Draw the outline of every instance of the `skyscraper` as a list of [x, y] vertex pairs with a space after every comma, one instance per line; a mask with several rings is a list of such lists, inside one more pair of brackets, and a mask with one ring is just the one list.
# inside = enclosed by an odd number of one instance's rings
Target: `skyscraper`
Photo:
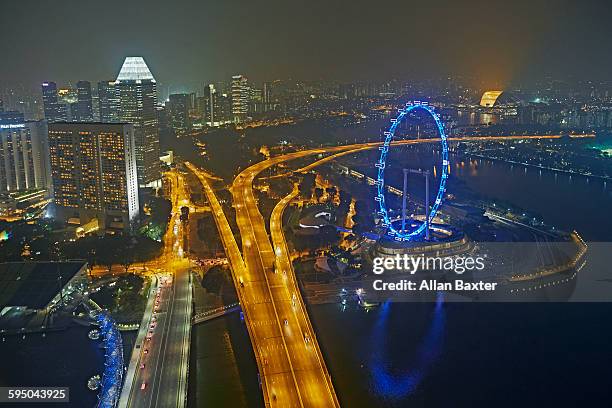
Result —
[[232, 116], [233, 122], [238, 124], [246, 121], [249, 106], [250, 94], [247, 78], [242, 75], [232, 76], [231, 88], [232, 108]]
[[65, 106], [59, 103], [56, 83], [52, 82], [44, 82], [42, 85], [42, 92], [44, 112], [46, 120], [50, 123], [56, 122], [67, 121], [67, 111]]
[[77, 104], [75, 112], [73, 112], [73, 121], [86, 122], [93, 122], [93, 112], [92, 91], [90, 82], [86, 81], [77, 81]]
[[136, 163], [138, 174], [139, 186], [158, 185], [161, 175], [159, 157], [159, 134], [156, 111], [157, 95], [156, 82], [147, 65], [142, 57], [126, 57], [118, 75], [116, 82], [119, 98], [119, 119], [123, 122], [132, 123], [134, 127], [136, 151]]
[[213, 83], [206, 86], [204, 98], [205, 102], [204, 109], [204, 121], [210, 126], [218, 126], [219, 120], [218, 113], [218, 102], [217, 91]]
[[218, 108], [216, 118], [216, 120], [219, 125], [231, 123], [232, 121], [232, 113], [231, 96], [225, 93], [221, 93], [217, 92], [217, 104]]
[[76, 120], [78, 101], [76, 89], [70, 87], [61, 88], [57, 89], [58, 100], [58, 104], [61, 114], [66, 117], [66, 121], [74, 121]]
[[249, 89], [249, 112], [253, 114], [260, 114], [264, 112], [263, 94], [263, 90], [251, 86]]
[[266, 112], [273, 110], [272, 101], [271, 87], [271, 83], [269, 82], [264, 82], [263, 85], [262, 93], [263, 107], [263, 111]]
[[66, 219], [78, 218], [82, 226], [95, 218], [103, 229], [110, 228], [127, 230], [139, 211], [137, 174], [133, 125], [124, 123], [108, 124], [75, 122], [49, 124], [49, 139], [50, 163], [55, 203], [58, 217]]
[[183, 94], [171, 94], [166, 105], [170, 127], [174, 130], [177, 136], [184, 135], [191, 128], [190, 111], [193, 107], [195, 99], [195, 95], [182, 93]]
[[98, 96], [99, 106], [100, 122], [105, 123], [114, 123], [119, 122], [119, 113], [120, 103], [118, 87], [114, 81], [100, 81], [98, 84]]
[[0, 192], [8, 192], [45, 189], [49, 192], [51, 184], [48, 159], [49, 155], [46, 127], [45, 121], [25, 121], [23, 113], [8, 111], [0, 113]]

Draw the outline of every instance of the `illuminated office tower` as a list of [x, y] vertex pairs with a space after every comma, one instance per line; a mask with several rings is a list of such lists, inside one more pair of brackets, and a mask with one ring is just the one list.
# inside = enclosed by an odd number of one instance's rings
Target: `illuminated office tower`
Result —
[[231, 99], [230, 95], [223, 93], [217, 95], [218, 108], [218, 112], [217, 118], [219, 118], [219, 123], [223, 124], [232, 123], [232, 118], [231, 110], [232, 108], [231, 103]]
[[231, 89], [232, 118], [234, 123], [242, 123], [246, 121], [249, 107], [250, 93], [247, 78], [241, 75], [232, 76]]
[[98, 98], [99, 108], [100, 122], [105, 123], [115, 123], [119, 122], [119, 112], [120, 102], [118, 88], [115, 81], [100, 81], [98, 84]]
[[161, 175], [159, 158], [160, 154], [159, 145], [159, 133], [156, 111], [157, 95], [156, 82], [147, 65], [142, 57], [127, 57], [124, 62], [117, 77], [116, 82], [119, 98], [119, 117], [120, 121], [134, 124], [136, 155], [136, 162], [139, 186], [159, 186]]
[[217, 91], [213, 83], [206, 86], [204, 98], [205, 102], [204, 111], [204, 119], [208, 126], [219, 126], [219, 111]]
[[253, 114], [260, 114], [264, 112], [263, 93], [263, 89], [259, 89], [251, 86], [249, 89], [249, 112]]
[[50, 163], [54, 195], [54, 201], [57, 217], [67, 220], [77, 220], [83, 226], [95, 219], [101, 229], [117, 229], [128, 230], [131, 222], [137, 217], [139, 209], [134, 136], [134, 125], [122, 123], [110, 124], [77, 122], [49, 124], [49, 139]]
[[91, 83], [87, 81], [77, 81], [77, 99], [76, 108], [73, 114], [73, 121], [82, 122], [93, 122], [93, 105]]
[[262, 93], [263, 107], [264, 112], [267, 112], [273, 110], [272, 101], [271, 87], [271, 83], [269, 82], [264, 82], [263, 85]]
[[76, 90], [69, 86], [70, 87], [60, 88], [57, 90], [58, 100], [58, 104], [61, 112], [64, 112], [67, 121], [76, 121], [77, 109], [78, 103], [77, 94]]
[[48, 123], [68, 121], [66, 106], [59, 103], [56, 83], [52, 82], [44, 82], [42, 85], [42, 91], [43, 103], [45, 118]]
[[24, 115], [19, 112], [8, 111], [0, 113], [0, 192], [9, 192], [45, 189], [48, 194], [51, 184], [48, 159], [49, 155], [47, 140], [46, 121], [24, 121]]
[[195, 95], [182, 93], [183, 94], [173, 94], [169, 95], [169, 99], [166, 105], [168, 116], [169, 125], [175, 132], [179, 136], [184, 135], [187, 131], [191, 129], [191, 123], [190, 112], [195, 104]]

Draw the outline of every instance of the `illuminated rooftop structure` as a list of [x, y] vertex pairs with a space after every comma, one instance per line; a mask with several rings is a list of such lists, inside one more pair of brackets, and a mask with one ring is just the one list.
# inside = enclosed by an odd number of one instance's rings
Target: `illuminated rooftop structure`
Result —
[[160, 185], [161, 173], [159, 161], [159, 139], [156, 106], [157, 102], [157, 95], [156, 82], [142, 57], [126, 57], [115, 82], [115, 97], [117, 98], [118, 120], [122, 122], [134, 124], [137, 174], [138, 180], [140, 186]]
[[86, 287], [87, 277], [87, 263], [83, 261], [71, 261], [67, 262], [12, 262], [0, 263], [0, 310], [7, 308], [22, 308], [32, 310], [44, 310], [62, 301], [70, 293]]
[[144, 57], [126, 57], [117, 78], [117, 82], [128, 81], [147, 81], [156, 82], [152, 74], [143, 58]]
[[480, 106], [485, 107], [493, 107], [497, 101], [500, 96], [502, 95], [503, 91], [499, 91], [498, 90], [494, 91], [487, 91], [483, 94], [480, 102]]

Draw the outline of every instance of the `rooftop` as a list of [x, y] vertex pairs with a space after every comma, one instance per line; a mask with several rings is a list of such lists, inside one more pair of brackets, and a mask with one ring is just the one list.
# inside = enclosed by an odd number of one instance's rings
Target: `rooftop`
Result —
[[146, 63], [142, 57], [126, 57], [117, 78], [117, 82], [124, 81], [136, 81], [149, 80], [155, 83], [155, 80]]
[[64, 287], [87, 263], [81, 261], [72, 262], [14, 262], [0, 263], [0, 310], [7, 306], [23, 306], [33, 309], [41, 309], [47, 306], [52, 299], [59, 293], [60, 287]]
[[495, 104], [497, 100], [503, 92], [504, 91], [497, 90], [493, 90], [491, 91], [487, 91], [483, 94], [480, 102], [480, 106], [485, 107], [493, 107]]

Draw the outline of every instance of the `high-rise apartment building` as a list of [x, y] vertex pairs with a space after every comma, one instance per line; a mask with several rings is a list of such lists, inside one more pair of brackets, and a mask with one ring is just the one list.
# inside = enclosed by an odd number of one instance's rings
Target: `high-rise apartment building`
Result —
[[139, 209], [138, 190], [134, 134], [134, 125], [123, 123], [109, 124], [76, 122], [50, 124], [48, 133], [49, 137], [50, 163], [54, 195], [54, 202], [57, 216], [66, 220], [78, 219], [82, 226], [95, 218], [102, 229], [129, 229], [130, 223], [137, 217]]
[[161, 174], [159, 158], [160, 154], [159, 143], [159, 132], [156, 112], [157, 94], [156, 82], [147, 65], [142, 57], [126, 57], [118, 75], [116, 82], [119, 98], [119, 119], [123, 122], [134, 124], [136, 152], [136, 162], [138, 173], [139, 186], [159, 185]]
[[94, 118], [93, 117], [93, 105], [91, 83], [88, 81], [77, 81], [77, 102], [75, 111], [73, 113], [73, 121], [84, 122], [92, 122]]
[[238, 124], [246, 121], [247, 116], [249, 109], [250, 93], [247, 78], [242, 75], [232, 76], [231, 89], [232, 118], [233, 122]]
[[58, 92], [56, 83], [52, 82], [44, 82], [42, 85], [42, 91], [43, 105], [45, 118], [49, 123], [67, 121], [68, 119], [66, 106], [60, 103], [58, 99]]
[[119, 115], [120, 103], [118, 87], [114, 81], [100, 81], [98, 84], [98, 98], [100, 122], [105, 123], [114, 123], [119, 122]]
[[9, 192], [46, 189], [49, 195], [51, 183], [48, 159], [49, 155], [46, 121], [25, 121], [23, 113], [8, 111], [0, 113], [0, 192]]

